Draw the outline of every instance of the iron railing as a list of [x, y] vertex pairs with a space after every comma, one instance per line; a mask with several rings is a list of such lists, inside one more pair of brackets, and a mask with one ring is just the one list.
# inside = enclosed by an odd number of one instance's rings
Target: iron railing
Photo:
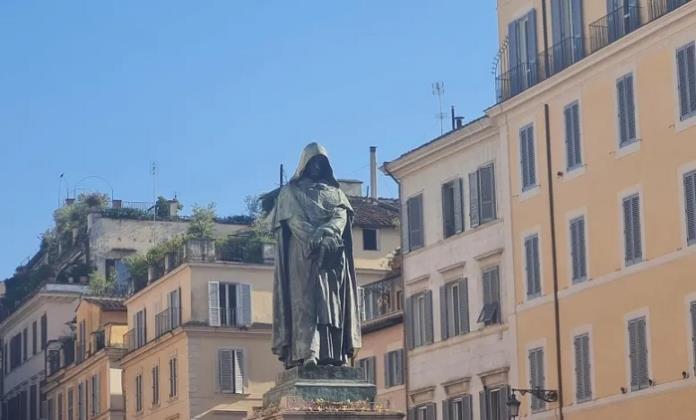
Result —
[[86, 359], [87, 355], [87, 353], [86, 342], [82, 341], [77, 341], [75, 344], [75, 350], [76, 348], [75, 357], [75, 362], [78, 364], [82, 362]]
[[650, 0], [649, 7], [649, 17], [651, 21], [660, 17], [684, 5], [691, 0]]
[[134, 350], [138, 348], [139, 346], [137, 342], [136, 341], [136, 333], [135, 329], [130, 329], [123, 337], [123, 342], [125, 347], [129, 352]]
[[178, 307], [170, 307], [161, 312], [157, 314], [155, 318], [156, 324], [156, 336], [158, 337], [178, 327], [181, 323], [181, 317], [180, 319], [181, 312]]
[[94, 344], [95, 342], [94, 353], [95, 353], [99, 351], [104, 348], [106, 344], [105, 339], [105, 331], [103, 330], [99, 330], [94, 332]]
[[628, 34], [641, 26], [640, 7], [636, 6], [622, 6], [603, 17], [597, 20], [589, 25], [591, 44], [591, 52], [594, 52], [612, 43]]
[[382, 280], [363, 286], [363, 320], [368, 321], [380, 318], [402, 310], [402, 289], [400, 277], [394, 277], [388, 279]]

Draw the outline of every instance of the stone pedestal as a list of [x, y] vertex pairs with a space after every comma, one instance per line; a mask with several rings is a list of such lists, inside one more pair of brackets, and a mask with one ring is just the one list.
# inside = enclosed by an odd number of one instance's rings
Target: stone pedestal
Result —
[[347, 420], [401, 420], [405, 417], [403, 413], [392, 411], [378, 403], [375, 403], [376, 387], [364, 380], [362, 370], [345, 366], [340, 367], [328, 366], [307, 367], [299, 366], [285, 371], [278, 375], [275, 386], [263, 396], [263, 408], [259, 409], [252, 418], [256, 420], [319, 420], [324, 419]]

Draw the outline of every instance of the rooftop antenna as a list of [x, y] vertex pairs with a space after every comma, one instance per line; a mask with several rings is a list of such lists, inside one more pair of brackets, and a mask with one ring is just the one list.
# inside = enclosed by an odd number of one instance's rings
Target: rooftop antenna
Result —
[[[157, 212], [156, 206], [157, 202], [156, 185], [157, 167], [156, 162], [152, 160], [151, 164], [151, 168], [150, 169], [152, 177], [152, 185], [153, 191], [152, 189], [153, 199], [153, 221], [155, 221]], [[154, 234], [154, 226], [153, 228], [153, 236]]]
[[440, 120], [441, 135], [444, 134], [444, 121], [447, 115], [443, 113], [442, 104], [442, 98], [444, 94], [445, 90], [444, 86], [444, 82], [440, 81], [432, 83], [432, 92], [433, 96], [437, 96], [439, 105], [439, 112], [436, 117]]
[[281, 188], [284, 184], [284, 174], [283, 165], [281, 162], [280, 167], [280, 186]]

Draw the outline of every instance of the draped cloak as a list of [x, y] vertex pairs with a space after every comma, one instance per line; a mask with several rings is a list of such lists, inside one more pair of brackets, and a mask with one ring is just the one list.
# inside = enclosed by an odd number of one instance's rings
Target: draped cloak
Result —
[[[341, 191], [330, 167], [325, 149], [316, 143], [312, 143], [304, 149], [296, 173], [287, 185], [282, 187], [276, 199], [272, 220], [272, 226], [277, 242], [273, 297], [273, 341], [272, 350], [288, 368], [301, 364], [309, 358], [316, 358], [320, 364], [342, 365], [357, 352], [361, 345], [360, 324], [357, 296], [357, 287], [352, 249], [352, 228], [353, 211], [345, 194]], [[335, 252], [318, 252], [310, 248], [310, 239], [318, 229], [325, 229], [331, 232], [340, 245]], [[324, 177], [326, 183], [318, 183], [302, 175], [312, 157], [324, 155], [328, 173]]]

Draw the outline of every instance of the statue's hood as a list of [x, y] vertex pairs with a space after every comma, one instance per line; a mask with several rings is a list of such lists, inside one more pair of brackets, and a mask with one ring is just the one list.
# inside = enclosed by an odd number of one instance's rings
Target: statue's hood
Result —
[[339, 184], [334, 176], [332, 167], [331, 167], [327, 150], [321, 145], [315, 142], [312, 142], [303, 149], [297, 168], [293, 176], [289, 182], [295, 182], [300, 179], [309, 161], [316, 156], [324, 156], [326, 159], [326, 163], [328, 167], [327, 181], [333, 186], [338, 188]]

